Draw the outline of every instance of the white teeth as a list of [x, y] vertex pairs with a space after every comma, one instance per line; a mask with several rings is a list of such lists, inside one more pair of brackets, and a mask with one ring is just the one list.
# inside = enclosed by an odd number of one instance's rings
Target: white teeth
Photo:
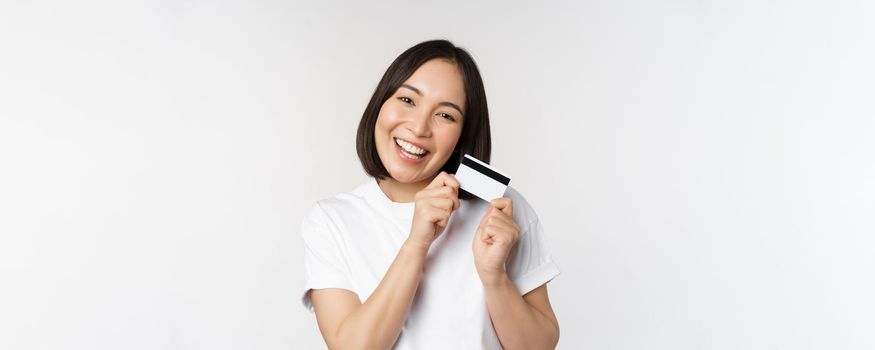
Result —
[[401, 151], [402, 157], [410, 159], [419, 159], [425, 156], [421, 155], [413, 155], [409, 153], [406, 151]]
[[420, 156], [426, 153], [427, 152], [423, 149], [422, 149], [400, 139], [396, 138], [395, 140], [398, 145], [403, 149], [408, 152], [413, 154], [420, 155]]

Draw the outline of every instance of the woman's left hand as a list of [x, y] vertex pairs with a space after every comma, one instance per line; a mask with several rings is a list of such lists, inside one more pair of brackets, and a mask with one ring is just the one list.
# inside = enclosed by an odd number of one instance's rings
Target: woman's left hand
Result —
[[473, 249], [475, 265], [482, 282], [490, 283], [505, 274], [505, 263], [511, 249], [519, 239], [520, 228], [513, 219], [513, 207], [511, 198], [501, 197], [490, 202], [490, 206], [483, 218], [475, 234]]

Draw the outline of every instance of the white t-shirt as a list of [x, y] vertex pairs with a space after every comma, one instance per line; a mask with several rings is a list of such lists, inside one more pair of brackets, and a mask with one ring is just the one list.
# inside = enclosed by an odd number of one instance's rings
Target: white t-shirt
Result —
[[[391, 201], [379, 187], [374, 177], [351, 191], [317, 201], [303, 218], [301, 235], [305, 246], [305, 280], [302, 302], [309, 311], [313, 312], [309, 289], [338, 288], [353, 291], [363, 303], [377, 287], [409, 234], [416, 202], [400, 203]], [[492, 325], [485, 300], [484, 289], [475, 268], [472, 247], [474, 234], [488, 207], [488, 202], [476, 198], [461, 201], [461, 207], [452, 213], [445, 230], [431, 245], [418, 289], [394, 349], [502, 349]], [[538, 217], [527, 201], [513, 187], [508, 187], [504, 197], [512, 198], [514, 218], [520, 229], [520, 238], [509, 255], [505, 270], [522, 295], [542, 285], [560, 274], [547, 246]]]

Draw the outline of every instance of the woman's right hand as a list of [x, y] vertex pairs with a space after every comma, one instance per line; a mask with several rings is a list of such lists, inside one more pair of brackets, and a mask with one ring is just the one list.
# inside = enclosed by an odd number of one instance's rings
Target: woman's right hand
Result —
[[411, 244], [428, 249], [433, 241], [443, 232], [453, 211], [460, 207], [460, 202], [458, 198], [459, 183], [452, 174], [441, 171], [428, 186], [415, 194], [415, 208], [410, 235], [407, 240]]

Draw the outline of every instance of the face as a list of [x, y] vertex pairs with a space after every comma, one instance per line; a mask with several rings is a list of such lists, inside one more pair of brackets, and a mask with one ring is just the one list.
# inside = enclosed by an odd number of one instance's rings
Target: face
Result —
[[403, 183], [412, 183], [431, 180], [450, 157], [457, 143], [462, 131], [466, 98], [463, 78], [460, 70], [456, 64], [442, 59], [433, 59], [420, 66], [382, 106], [375, 125], [375, 139], [377, 151], [382, 162], [392, 178]]

